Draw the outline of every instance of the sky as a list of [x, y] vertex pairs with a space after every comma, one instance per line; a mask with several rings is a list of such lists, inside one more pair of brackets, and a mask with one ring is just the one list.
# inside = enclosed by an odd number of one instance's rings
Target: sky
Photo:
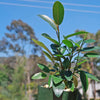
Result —
[[[7, 33], [6, 27], [8, 24], [9, 26], [12, 21], [13, 20], [17, 20], [21, 19], [24, 22], [31, 26], [34, 30], [36, 37], [41, 41], [47, 45], [50, 43], [50, 42], [45, 39], [40, 35], [43, 33], [47, 33], [54, 38], [56, 37], [56, 34], [52, 27], [46, 22], [37, 16], [39, 14], [44, 14], [50, 17], [51, 18], [53, 18], [52, 14], [52, 10], [53, 2], [57, 1], [55, 0], [0, 0], [0, 40], [4, 35], [4, 33]], [[65, 11], [63, 23], [60, 26], [60, 31], [62, 36], [65, 35], [65, 36], [69, 34], [74, 33], [76, 29], [82, 30], [86, 30], [87, 31], [95, 34], [100, 28], [100, 0], [58, 0], [63, 3]], [[75, 38], [73, 39], [78, 39], [76, 38]], [[48, 42], [45, 42], [46, 41]]]

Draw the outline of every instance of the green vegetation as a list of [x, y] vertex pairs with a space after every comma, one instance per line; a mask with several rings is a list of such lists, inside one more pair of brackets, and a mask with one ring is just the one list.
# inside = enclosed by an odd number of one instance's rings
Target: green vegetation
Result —
[[[7, 54], [5, 55], [9, 57], [1, 57], [0, 60], [0, 100], [31, 100], [35, 97], [33, 97], [37, 92], [37, 88], [40, 83], [44, 81], [41, 81], [41, 80], [37, 82], [34, 81], [29, 78], [32, 76], [33, 72], [39, 72], [40, 70], [37, 66], [37, 62], [38, 60], [41, 64], [42, 63], [46, 64], [46, 60], [42, 52], [40, 47], [35, 44], [32, 40], [32, 38], [37, 39], [33, 30], [29, 25], [20, 20], [17, 21], [15, 20], [11, 22], [11, 25], [7, 26], [7, 29], [12, 33], [5, 33], [5, 35], [0, 42], [0, 53], [2, 53]], [[28, 50], [26, 50], [26, 47], [31, 46], [33, 47]], [[37, 52], [41, 54], [40, 58], [37, 54]], [[12, 54], [9, 53], [13, 52], [12, 53]], [[10, 41], [7, 41], [8, 40]]]
[[[73, 92], [78, 86], [79, 85], [78, 80], [78, 78], [80, 78], [83, 90], [83, 95], [85, 100], [87, 99], [87, 95], [86, 92], [90, 83], [92, 84], [92, 88], [93, 92], [94, 100], [96, 99], [95, 82], [95, 81], [100, 82], [100, 30], [95, 34], [91, 33], [81, 30], [76, 30], [76, 32], [72, 34], [68, 34], [67, 36], [63, 36], [63, 38], [61, 41], [61, 33], [60, 28], [59, 28], [63, 21], [64, 17], [64, 8], [62, 4], [58, 1], [56, 1], [53, 6], [53, 19], [50, 18], [46, 15], [37, 15], [44, 20], [55, 30], [55, 34], [57, 35], [57, 40], [53, 39], [51, 35], [46, 33], [42, 33], [42, 36], [47, 39], [51, 42], [51, 46], [50, 44], [51, 49], [49, 51], [48, 47], [37, 39], [33, 30], [27, 23], [25, 23], [21, 20], [13, 20], [10, 25], [7, 26], [7, 30], [8, 32], [4, 34], [4, 36], [0, 41], [0, 53], [4, 53], [7, 57], [0, 57], [0, 100], [33, 100], [38, 93], [37, 92], [37, 86], [46, 83], [48, 83], [49, 88], [53, 88], [54, 94], [58, 97], [60, 97], [64, 90], [65, 89], [69, 89]], [[74, 41], [71, 39], [74, 35], [80, 38], [80, 40], [78, 41]], [[50, 62], [47, 62], [45, 57], [46, 55]], [[41, 46], [44, 50], [43, 52], [41, 48]], [[42, 56], [38, 56], [38, 52], [40, 55]], [[38, 79], [40, 80], [35, 80]]]
[[[31, 79], [43, 79], [47, 77], [47, 76], [49, 77], [48, 82], [49, 88], [51, 88], [52, 87], [54, 92], [57, 97], [60, 97], [63, 92], [65, 89], [69, 89], [73, 92], [75, 88], [76, 88], [78, 84], [78, 80], [77, 79], [79, 75], [81, 80], [83, 91], [86, 92], [88, 88], [88, 78], [89, 78], [96, 81], [100, 81], [99, 79], [85, 71], [81, 69], [81, 65], [89, 60], [89, 58], [94, 57], [92, 58], [98, 57], [100, 56], [98, 53], [90, 52], [91, 51], [99, 50], [100, 48], [100, 47], [96, 46], [92, 46], [88, 47], [85, 45], [89, 43], [93, 43], [96, 41], [93, 39], [87, 39], [88, 32], [83, 31], [77, 32], [66, 36], [65, 35], [63, 40], [60, 39], [60, 35], [61, 33], [59, 29], [59, 25], [62, 23], [64, 16], [64, 8], [62, 4], [58, 1], [56, 1], [53, 6], [53, 16], [54, 20], [45, 15], [39, 15], [42, 19], [49, 23], [51, 26], [56, 32], [56, 33], [58, 40], [53, 39], [52, 37], [45, 33], [42, 34], [42, 36], [43, 36], [51, 41], [52, 43], [50, 46], [52, 50], [52, 52], [41, 42], [37, 40], [33, 39], [34, 43], [35, 43], [45, 49], [44, 54], [50, 59], [53, 64], [52, 66], [51, 64], [51, 68], [43, 64], [39, 63], [38, 66], [42, 71], [42, 72], [37, 73], [31, 77], [33, 78]], [[79, 41], [76, 42], [70, 39], [70, 37], [80, 35], [81, 35], [83, 34], [85, 35], [83, 39]], [[83, 53], [84, 51], [84, 55]]]

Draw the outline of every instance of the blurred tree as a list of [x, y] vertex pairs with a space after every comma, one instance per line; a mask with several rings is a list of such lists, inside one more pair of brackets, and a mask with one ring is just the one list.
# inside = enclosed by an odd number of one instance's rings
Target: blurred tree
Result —
[[12, 81], [10, 76], [13, 74], [13, 70], [8, 67], [8, 66], [1, 64], [0, 65], [0, 100], [11, 100], [8, 98], [10, 95], [10, 94], [7, 89], [7, 87]]
[[[0, 86], [3, 85], [3, 87], [6, 83], [7, 85], [7, 81], [8, 83], [9, 78], [7, 74], [7, 71], [9, 70], [6, 69], [7, 67], [3, 65], [0, 65]], [[5, 82], [5, 83], [4, 84], [4, 82]]]
[[[7, 31], [8, 29], [9, 33], [5, 33], [5, 37], [2, 38], [2, 40], [0, 40], [0, 53], [2, 52], [9, 55], [8, 56], [7, 60], [4, 62], [6, 66], [13, 70], [13, 74], [8, 76], [10, 78], [11, 82], [10, 84], [6, 84], [8, 85], [5, 90], [9, 95], [10, 98], [12, 98], [12, 100], [22, 100], [23, 96], [28, 97], [27, 99], [30, 100], [32, 100], [32, 95], [30, 83], [31, 85], [31, 81], [32, 82], [30, 78], [32, 74], [39, 71], [40, 70], [37, 66], [37, 62], [41, 62], [45, 64], [46, 62], [46, 60], [42, 52], [41, 48], [32, 41], [32, 38], [37, 39], [33, 30], [29, 25], [20, 20], [16, 21], [17, 20], [13, 20], [9, 26], [7, 26]], [[40, 58], [37, 54], [39, 53], [41, 55]], [[22, 88], [23, 86], [24, 88], [24, 89]], [[17, 54], [16, 56], [14, 55]], [[19, 61], [17, 60], [20, 59]], [[4, 87], [3, 90], [4, 92]], [[28, 84], [28, 88], [27, 86]], [[24, 90], [24, 94], [23, 92]], [[4, 100], [6, 100], [5, 98]], [[11, 56], [13, 57], [10, 57]], [[22, 59], [24, 60], [21, 60]], [[13, 95], [10, 95], [11, 94]]]
[[[36, 92], [37, 94], [37, 89], [38, 85], [39, 85], [43, 82], [44, 82], [44, 80], [42, 81], [36, 81], [30, 80], [30, 77], [33, 73], [38, 72], [41, 70], [39, 69], [38, 69], [37, 65], [38, 61], [40, 63], [46, 64], [46, 60], [44, 56], [42, 54], [40, 57], [36, 55], [31, 55], [30, 58], [15, 56], [17, 57], [9, 57], [4, 61], [6, 62], [5, 65], [0, 65], [0, 100], [33, 100], [33, 97], [32, 97]], [[25, 95], [25, 91], [26, 89], [26, 93]], [[26, 85], [25, 83], [26, 81]], [[34, 67], [35, 66], [37, 67]]]
[[21, 58], [17, 58], [18, 61], [17, 62], [14, 72], [12, 76], [12, 83], [8, 86], [8, 90], [11, 94], [10, 98], [12, 99], [10, 100], [23, 100], [25, 96], [25, 94], [24, 89], [25, 91], [24, 87], [24, 83], [25, 77], [24, 73], [25, 69], [24, 67], [25, 65], [24, 64], [26, 63], [22, 63], [25, 61], [23, 61], [24, 59], [22, 56]]
[[25, 23], [21, 20], [15, 21], [17, 20], [13, 20], [11, 23], [11, 25], [9, 25], [8, 24], [7, 29], [10, 33], [5, 33], [5, 37], [0, 41], [0, 51], [8, 54], [12, 53], [13, 56], [15, 52], [16, 53], [20, 55], [25, 55], [30, 56], [28, 55], [34, 54], [40, 49], [38, 45], [35, 44], [32, 40], [32, 38], [37, 39], [33, 30], [29, 25]]

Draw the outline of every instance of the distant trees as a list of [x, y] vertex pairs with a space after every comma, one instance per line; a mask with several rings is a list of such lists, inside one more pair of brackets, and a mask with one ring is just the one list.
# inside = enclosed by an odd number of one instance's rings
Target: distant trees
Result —
[[[8, 58], [4, 61], [3, 66], [0, 65], [0, 100], [32, 100], [32, 95], [31, 84], [32, 82], [30, 78], [32, 74], [39, 71], [40, 70], [37, 66], [37, 62], [44, 63], [45, 65], [46, 61], [46, 60], [42, 52], [41, 48], [32, 41], [32, 38], [37, 39], [33, 30], [29, 25], [25, 23], [21, 20], [13, 20], [10, 25], [7, 26], [8, 33], [5, 33], [5, 35], [0, 41], [0, 53], [2, 53], [6, 54]], [[2, 82], [6, 82], [6, 86], [4, 87], [3, 85], [5, 84]], [[41, 56], [39, 58], [38, 54], [38, 52]]]
[[8, 29], [9, 33], [5, 33], [5, 38], [4, 36], [0, 42], [0, 51], [10, 55], [10, 52], [12, 56], [13, 55], [16, 53], [20, 55], [30, 55], [34, 54], [40, 49], [38, 45], [35, 44], [32, 40], [32, 38], [37, 39], [33, 30], [29, 25], [25, 23], [21, 20], [13, 20], [10, 25], [7, 26], [7, 31]]

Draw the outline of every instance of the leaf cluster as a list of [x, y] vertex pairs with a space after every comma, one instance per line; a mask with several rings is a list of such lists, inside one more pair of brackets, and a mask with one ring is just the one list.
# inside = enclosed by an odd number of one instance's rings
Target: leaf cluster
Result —
[[[99, 53], [92, 52], [98, 49], [100, 49], [100, 47], [84, 47], [85, 45], [86, 44], [95, 42], [95, 40], [91, 39], [86, 39], [88, 32], [86, 32], [82, 31], [78, 32], [65, 36], [63, 36], [63, 40], [61, 42], [60, 37], [60, 33], [59, 26], [62, 22], [64, 17], [64, 8], [62, 4], [58, 1], [56, 1], [53, 6], [53, 16], [54, 20], [45, 15], [39, 15], [42, 19], [49, 23], [52, 28], [56, 31], [56, 33], [58, 40], [53, 39], [52, 37], [45, 33], [42, 34], [42, 36], [51, 41], [51, 45], [50, 46], [52, 51], [51, 51], [41, 42], [34, 39], [33, 40], [34, 42], [40, 46], [45, 49], [44, 54], [50, 59], [53, 64], [51, 69], [47, 66], [42, 64], [38, 64], [38, 67], [43, 71], [36, 74], [32, 76], [32, 79], [43, 79], [47, 77], [48, 75], [48, 84], [50, 89], [52, 87], [54, 92], [57, 97], [60, 97], [63, 92], [66, 88], [71, 90], [73, 92], [77, 86], [78, 84], [78, 76], [80, 76], [81, 81], [84, 92], [86, 92], [88, 88], [88, 78], [90, 78], [94, 80], [99, 81], [96, 77], [91, 74], [80, 69], [82, 64], [85, 62], [87, 62], [89, 57], [100, 57], [100, 55], [97, 54]], [[77, 42], [74, 41], [70, 39], [70, 37], [79, 35], [83, 34], [86, 36], [83, 39]], [[91, 54], [90, 52], [91, 51]]]

